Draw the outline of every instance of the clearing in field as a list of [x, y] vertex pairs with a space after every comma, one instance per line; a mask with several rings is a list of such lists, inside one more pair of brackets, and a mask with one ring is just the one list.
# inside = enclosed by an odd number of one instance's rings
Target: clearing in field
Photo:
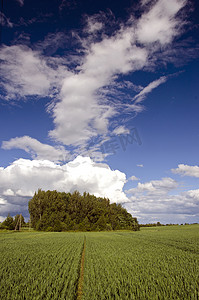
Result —
[[138, 232], [123, 231], [113, 232], [57, 233], [40, 233], [36, 232], [24, 233], [0, 233], [0, 252], [1, 258], [0, 281], [0, 299], [31, 299], [76, 299], [80, 300], [111, 299], [148, 299], [152, 300], [159, 299], [199, 299], [199, 225], [190, 225], [188, 226], [174, 226], [150, 228], [145, 228]]

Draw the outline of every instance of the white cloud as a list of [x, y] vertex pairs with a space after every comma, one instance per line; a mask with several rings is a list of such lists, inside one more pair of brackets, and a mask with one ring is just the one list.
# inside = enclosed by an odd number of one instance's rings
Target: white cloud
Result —
[[152, 90], [156, 88], [161, 84], [167, 81], [167, 77], [165, 76], [161, 77], [159, 79], [152, 82], [144, 88], [143, 89], [142, 91], [132, 99], [137, 101], [134, 103], [138, 103], [145, 99], [148, 93], [152, 92]]
[[56, 59], [45, 58], [39, 51], [35, 51], [30, 48], [26, 46], [20, 45], [14, 45], [12, 46], [3, 46], [0, 51], [1, 67], [0, 71], [1, 77], [5, 79], [1, 81], [1, 85], [3, 89], [7, 95], [5, 98], [7, 100], [20, 99], [29, 96], [33, 95], [38, 96], [50, 96], [53, 91], [55, 92], [55, 84], [59, 89], [61, 77], [65, 76], [69, 72], [61, 66], [56, 66]]
[[[108, 197], [113, 202], [119, 203], [128, 201], [128, 199], [123, 191], [123, 187], [126, 181], [126, 177], [125, 174], [117, 170], [111, 170], [107, 164], [96, 163], [89, 158], [79, 156], [72, 161], [63, 165], [56, 164], [53, 162], [46, 160], [32, 160], [20, 159], [13, 162], [10, 166], [0, 169], [0, 198], [4, 193], [4, 197], [7, 203], [1, 203], [1, 215], [5, 215], [9, 212], [12, 214], [17, 211], [23, 210], [27, 215], [27, 205], [28, 199], [34, 195], [34, 192], [41, 188], [44, 190], [55, 190], [69, 192], [73, 192], [74, 190], [78, 190], [82, 193], [86, 191], [97, 196]], [[13, 196], [14, 193], [17, 196]]]
[[39, 141], [28, 136], [22, 136], [24, 137], [19, 137], [13, 138], [8, 141], [3, 141], [2, 144], [2, 148], [6, 150], [14, 149], [14, 148], [23, 150], [30, 154], [33, 159], [48, 160], [57, 162], [60, 161], [66, 161], [69, 156], [69, 153], [67, 152], [63, 146], [58, 146], [54, 147], [40, 142]]
[[[126, 24], [121, 24], [115, 32], [107, 34], [103, 33], [100, 17], [94, 16], [89, 18], [87, 24], [87, 31], [91, 33], [101, 30], [101, 34], [98, 39], [89, 37], [83, 38], [73, 31], [73, 38], [77, 48], [76, 57], [51, 57], [43, 54], [41, 43], [31, 49], [22, 45], [8, 46], [3, 46], [0, 52], [0, 57], [2, 61], [1, 76], [2, 80], [1, 84], [5, 91], [7, 100], [18, 99], [32, 95], [55, 97], [55, 102], [50, 106], [54, 122], [54, 129], [48, 133], [51, 138], [66, 145], [84, 145], [93, 137], [109, 135], [110, 120], [122, 110], [128, 112], [139, 112], [143, 110], [142, 106], [137, 105], [131, 101], [125, 103], [120, 98], [111, 100], [100, 91], [107, 86], [117, 81], [118, 77], [150, 66], [152, 60], [153, 65], [157, 54], [159, 61], [160, 49], [163, 56], [164, 49], [180, 32], [179, 27], [183, 24], [183, 20], [176, 18], [176, 15], [186, 2], [182, 0], [158, 0], [138, 19], [130, 17]], [[166, 79], [162, 78], [148, 85], [136, 98], [141, 98]], [[49, 42], [49, 38], [43, 41], [44, 46]], [[77, 40], [82, 44], [77, 46]], [[23, 0], [18, 0], [22, 5]], [[57, 37], [60, 42], [60, 34]], [[53, 51], [57, 48], [55, 44]]]
[[3, 195], [8, 196], [13, 196], [16, 194], [10, 189], [8, 189], [4, 191], [3, 194]]
[[[50, 136], [60, 142], [67, 144], [84, 144], [91, 138], [100, 134], [104, 135], [108, 133], [108, 129], [109, 121], [117, 112], [118, 103], [108, 103], [106, 97], [102, 97], [100, 93], [100, 89], [110, 84], [118, 74], [125, 74], [142, 69], [149, 64], [149, 55], [154, 56], [154, 51], [150, 50], [146, 47], [137, 47], [136, 40], [140, 33], [136, 34], [136, 30], [135, 20], [126, 25], [122, 25], [111, 37], [103, 36], [101, 42], [92, 42], [88, 39], [88, 45], [86, 45], [86, 40], [82, 41], [85, 48], [85, 54], [82, 58], [82, 63], [77, 69], [75, 75], [68, 76], [63, 82], [61, 93], [61, 101], [56, 104], [53, 108], [53, 113], [55, 129], [50, 132]], [[172, 11], [166, 15], [166, 19], [175, 16], [176, 10], [175, 8], [172, 15]], [[132, 104], [129, 109], [137, 111], [143, 109]], [[173, 29], [172, 34], [172, 38], [179, 32], [173, 28], [173, 22], [169, 27]], [[145, 20], [140, 19], [138, 28]], [[154, 7], [159, 6], [162, 1], [158, 1]], [[159, 15], [154, 15], [154, 18], [159, 19]], [[154, 88], [155, 82], [150, 88]], [[170, 18], [166, 21], [170, 22]], [[159, 42], [159, 35], [157, 39]], [[176, 0], [173, 5], [177, 2]]]
[[134, 176], [131, 176], [128, 180], [136, 181], [140, 179], [138, 178], [137, 177], [133, 175]]
[[164, 223], [181, 223], [184, 217], [184, 221], [192, 219], [198, 222], [199, 212], [199, 189], [191, 190], [175, 194], [174, 193], [178, 186], [177, 182], [171, 178], [164, 178], [161, 180], [153, 180], [149, 182], [143, 183], [138, 183], [137, 187], [126, 191], [133, 196], [130, 197], [131, 202], [125, 204], [125, 207], [135, 216], [137, 216], [141, 223], [149, 222], [153, 222], [153, 218]]
[[98, 14], [91, 16], [86, 16], [87, 25], [85, 29], [85, 33], [86, 32], [90, 34], [93, 34], [103, 29], [104, 25], [104, 22], [103, 24], [102, 19], [104, 19], [107, 17], [101, 13], [100, 15]]
[[199, 189], [195, 190], [191, 190], [186, 193], [187, 196], [193, 199], [198, 200], [199, 200]]
[[108, 120], [113, 114], [113, 109], [106, 105], [99, 105], [97, 101], [93, 95], [96, 90], [99, 86], [100, 82], [93, 76], [89, 76], [81, 74], [77, 74], [79, 75], [74, 75], [64, 80], [64, 82], [61, 93], [62, 97], [62, 101], [58, 102], [53, 109], [53, 113], [55, 126], [55, 129], [50, 132], [50, 136], [54, 138], [58, 141], [68, 145], [71, 144], [82, 144], [90, 138], [97, 135], [97, 132], [102, 134], [107, 132]]
[[174, 17], [179, 11], [181, 9], [185, 6], [186, 2], [185, 0], [175, 0], [177, 1], [169, 0], [159, 0], [149, 11], [143, 14], [138, 23], [137, 33], [136, 31], [138, 41], [143, 44], [146, 44], [159, 42], [160, 44], [164, 45], [172, 41], [179, 29], [182, 24], [180, 24], [179, 20]]
[[178, 166], [179, 167], [175, 169], [171, 169], [172, 172], [176, 174], [183, 175], [181, 176], [186, 176], [199, 177], [199, 166], [191, 166], [183, 164], [179, 164]]
[[1, 49], [0, 56], [2, 63], [1, 73], [3, 72], [2, 77], [6, 78], [6, 82], [2, 82], [2, 84], [7, 93], [9, 98], [15, 97], [18, 93], [19, 96], [38, 95], [43, 96], [47, 95], [50, 88], [50, 81], [47, 75], [46, 69], [48, 69], [45, 62], [41, 60], [38, 54], [33, 52], [30, 48], [19, 46], [5, 46]]
[[16, 191], [16, 195], [18, 196], [27, 197], [32, 197], [33, 195], [32, 190], [30, 190], [24, 189], [26, 190], [22, 189], [20, 189]]
[[126, 192], [130, 193], [134, 193], [134, 194], [146, 192], [151, 195], [151, 194], [155, 194], [155, 195], [159, 194], [163, 194], [168, 193], [168, 191], [175, 189], [178, 185], [176, 181], [171, 178], [163, 178], [160, 180], [153, 180], [149, 182], [143, 183], [141, 183], [139, 182], [136, 188], [131, 189]]
[[8, 202], [6, 200], [0, 197], [0, 205], [4, 205]]
[[89, 23], [88, 32], [91, 33], [101, 30], [103, 27], [103, 23], [99, 22], [94, 22], [96, 23]]
[[125, 126], [118, 126], [120, 127], [116, 127], [113, 132], [113, 134], [118, 135], [125, 134], [129, 134], [130, 133], [129, 129], [125, 128]]
[[137, 164], [137, 167], [139, 167], [143, 168], [145, 166], [142, 164]]
[[89, 138], [100, 134], [106, 134], [108, 131], [108, 121], [116, 112], [116, 110], [105, 102], [101, 97], [97, 97], [97, 91], [111, 82], [112, 76], [118, 73], [125, 74], [132, 70], [135, 70], [143, 67], [146, 62], [147, 55], [146, 50], [135, 46], [131, 46], [131, 40], [132, 38], [130, 30], [125, 30], [110, 38], [104, 38], [100, 43], [93, 43], [90, 47], [78, 74], [69, 77], [64, 80], [61, 92], [62, 101], [56, 104], [53, 110], [55, 129], [50, 132], [50, 136], [65, 144], [74, 144], [75, 142], [82, 143], [88, 141]]

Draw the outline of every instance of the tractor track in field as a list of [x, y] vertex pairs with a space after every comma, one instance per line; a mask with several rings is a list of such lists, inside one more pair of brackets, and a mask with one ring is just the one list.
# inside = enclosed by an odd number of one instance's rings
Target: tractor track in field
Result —
[[86, 242], [86, 237], [84, 237], [84, 241], [83, 248], [81, 256], [80, 268], [78, 284], [77, 291], [77, 300], [81, 300], [82, 298], [83, 293], [83, 289], [84, 273], [84, 264], [85, 258]]

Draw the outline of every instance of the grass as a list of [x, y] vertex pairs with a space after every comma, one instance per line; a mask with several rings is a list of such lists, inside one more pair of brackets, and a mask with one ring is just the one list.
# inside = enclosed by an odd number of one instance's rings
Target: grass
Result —
[[0, 299], [80, 299], [84, 300], [107, 299], [138, 299], [142, 300], [171, 299], [199, 299], [199, 225], [189, 225], [185, 226], [174, 226], [147, 228], [142, 228], [140, 232], [119, 231], [115, 232], [61, 233], [27, 232], [15, 233], [0, 232], [0, 253], [1, 257], [0, 274]]

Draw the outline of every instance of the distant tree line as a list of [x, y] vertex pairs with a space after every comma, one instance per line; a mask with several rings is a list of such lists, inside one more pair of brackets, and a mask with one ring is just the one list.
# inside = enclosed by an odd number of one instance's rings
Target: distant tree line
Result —
[[152, 227], [161, 226], [165, 226], [159, 222], [155, 223], [150, 223], [144, 224], [140, 224], [140, 227]]
[[68, 231], [72, 230], [87, 231], [118, 230], [123, 229], [133, 230], [135, 231], [139, 230], [139, 225], [137, 219], [132, 217], [130, 213], [119, 204], [113, 203], [111, 205], [109, 199], [97, 197], [86, 192], [82, 195], [77, 191], [70, 193], [51, 191], [46, 191], [38, 190], [38, 191], [29, 202], [29, 209], [31, 224], [32, 227], [37, 230], [52, 231]]
[[[155, 223], [151, 223], [143, 224], [139, 224], [140, 227], [150, 227], [165, 226], [178, 226], [179, 224], [178, 224], [174, 223], [176, 224], [171, 223], [167, 224], [169, 223], [165, 224], [162, 224], [159, 222]], [[194, 223], [188, 224], [190, 223], [183, 223], [185, 224], [180, 224], [181, 225], [189, 225], [193, 224], [191, 225], [197, 224], [199, 223]]]

